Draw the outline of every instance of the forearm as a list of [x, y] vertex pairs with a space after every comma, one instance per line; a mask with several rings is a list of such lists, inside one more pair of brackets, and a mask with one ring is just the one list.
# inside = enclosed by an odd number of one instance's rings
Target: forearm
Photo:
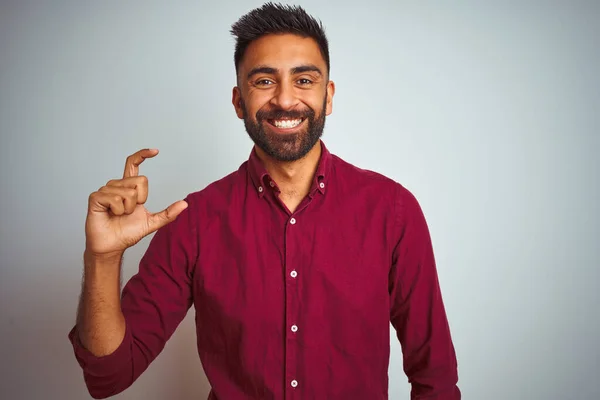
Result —
[[109, 355], [115, 351], [122, 342], [125, 334], [125, 320], [121, 309], [120, 292], [121, 255], [105, 258], [95, 257], [86, 252], [84, 256], [84, 277], [77, 318], [77, 329], [81, 343], [90, 352], [97, 357]]

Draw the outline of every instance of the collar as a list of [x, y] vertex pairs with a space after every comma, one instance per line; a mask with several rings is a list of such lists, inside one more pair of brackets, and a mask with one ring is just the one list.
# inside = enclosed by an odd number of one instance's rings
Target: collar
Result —
[[[279, 192], [277, 185], [270, 176], [256, 152], [256, 149], [253, 147], [248, 160], [248, 170], [254, 188], [259, 197], [263, 197], [268, 190], [272, 191]], [[317, 168], [309, 194], [310, 197], [313, 197], [317, 191], [324, 194], [327, 187], [327, 179], [330, 174], [331, 166], [331, 154], [322, 140], [320, 140], [321, 150], [321, 154]]]

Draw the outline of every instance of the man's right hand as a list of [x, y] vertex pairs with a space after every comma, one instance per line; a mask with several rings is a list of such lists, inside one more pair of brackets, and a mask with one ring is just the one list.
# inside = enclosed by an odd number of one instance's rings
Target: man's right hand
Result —
[[89, 196], [88, 209], [85, 228], [86, 238], [86, 252], [91, 256], [101, 258], [121, 257], [126, 249], [136, 244], [144, 237], [171, 222], [189, 205], [184, 201], [177, 201], [159, 213], [151, 213], [144, 207], [148, 194], [148, 181], [146, 177], [139, 175], [139, 165], [147, 158], [151, 158], [159, 154], [157, 149], [143, 149], [129, 156], [126, 161], [123, 179], [111, 180], [104, 186]]

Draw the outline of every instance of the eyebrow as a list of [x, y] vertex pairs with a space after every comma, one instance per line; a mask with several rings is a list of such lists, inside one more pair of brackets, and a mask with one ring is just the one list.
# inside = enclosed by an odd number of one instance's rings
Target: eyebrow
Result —
[[[294, 75], [307, 72], [315, 72], [322, 76], [323, 75], [320, 69], [316, 66], [312, 64], [308, 64], [306, 65], [302, 65], [292, 68], [290, 72]], [[259, 66], [253, 69], [247, 74], [248, 79], [257, 74], [276, 74], [280, 71], [275, 68], [267, 66]]]
[[296, 67], [291, 70], [292, 74], [298, 74], [308, 72], [316, 72], [320, 75], [323, 75], [321, 71], [317, 66], [310, 64], [308, 65], [304, 65]]

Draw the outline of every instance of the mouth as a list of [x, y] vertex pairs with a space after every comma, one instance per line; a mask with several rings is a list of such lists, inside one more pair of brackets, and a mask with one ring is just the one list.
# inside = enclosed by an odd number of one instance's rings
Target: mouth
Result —
[[294, 119], [266, 119], [267, 123], [278, 130], [283, 131], [292, 131], [298, 128], [307, 118], [296, 118]]

